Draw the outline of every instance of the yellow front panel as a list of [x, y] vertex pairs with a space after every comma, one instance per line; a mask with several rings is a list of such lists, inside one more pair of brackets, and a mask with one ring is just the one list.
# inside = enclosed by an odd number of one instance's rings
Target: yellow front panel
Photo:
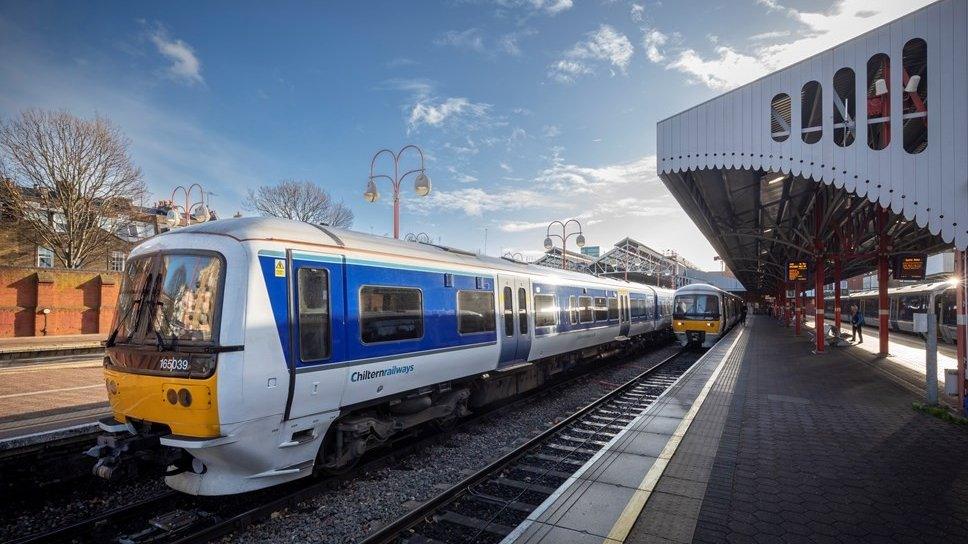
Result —
[[721, 328], [720, 322], [718, 321], [674, 319], [673, 322], [673, 326], [674, 332], [700, 331], [704, 331], [708, 333], [719, 333]]
[[[115, 420], [122, 422], [130, 418], [168, 425], [174, 435], [193, 437], [218, 437], [220, 432], [216, 394], [216, 375], [203, 380], [141, 375], [110, 370], [105, 370], [105, 376], [109, 399]], [[186, 407], [177, 401], [177, 395], [183, 388], [191, 394], [191, 404]], [[176, 401], [173, 405], [168, 397], [168, 390], [175, 391]]]

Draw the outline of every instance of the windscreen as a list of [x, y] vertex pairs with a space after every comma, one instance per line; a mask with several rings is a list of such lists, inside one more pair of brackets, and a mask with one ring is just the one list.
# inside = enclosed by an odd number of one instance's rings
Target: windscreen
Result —
[[151, 330], [158, 332], [165, 341], [211, 341], [213, 337], [215, 311], [221, 282], [222, 265], [221, 260], [214, 256], [206, 255], [187, 255], [167, 254], [160, 257], [155, 284], [156, 294], [153, 298], [154, 305], [150, 323]]
[[116, 343], [161, 343], [169, 346], [174, 342], [209, 342], [214, 339], [216, 315], [220, 298], [223, 270], [222, 260], [215, 255], [172, 253], [132, 258], [127, 262], [122, 282], [112, 338]]
[[720, 314], [719, 299], [717, 295], [699, 294], [685, 294], [675, 296], [674, 313], [674, 318], [718, 318]]

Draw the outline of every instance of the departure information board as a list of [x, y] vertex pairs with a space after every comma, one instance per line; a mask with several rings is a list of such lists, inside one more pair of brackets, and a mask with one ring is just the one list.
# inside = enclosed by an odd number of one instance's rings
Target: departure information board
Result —
[[923, 280], [926, 273], [926, 254], [902, 254], [895, 257], [894, 268], [894, 279], [901, 280]]
[[787, 269], [788, 270], [787, 279], [789, 281], [807, 281], [807, 276], [809, 264], [807, 261], [789, 261]]

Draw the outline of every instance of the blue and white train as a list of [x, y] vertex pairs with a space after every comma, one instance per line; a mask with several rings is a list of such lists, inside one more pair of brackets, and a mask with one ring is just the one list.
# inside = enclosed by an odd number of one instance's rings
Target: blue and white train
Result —
[[90, 453], [99, 458], [95, 472], [104, 477], [121, 477], [133, 458], [153, 457], [168, 465], [167, 484], [189, 494], [216, 495], [245, 492], [300, 478], [320, 469], [335, 471], [351, 466], [366, 450], [385, 443], [394, 435], [426, 423], [446, 424], [475, 408], [541, 385], [560, 372], [671, 334], [672, 291], [634, 283], [545, 268], [434, 245], [400, 241], [273, 218], [246, 218], [215, 221], [162, 234], [139, 245], [127, 260], [115, 325], [106, 347], [105, 380], [114, 416], [100, 422], [105, 432]]

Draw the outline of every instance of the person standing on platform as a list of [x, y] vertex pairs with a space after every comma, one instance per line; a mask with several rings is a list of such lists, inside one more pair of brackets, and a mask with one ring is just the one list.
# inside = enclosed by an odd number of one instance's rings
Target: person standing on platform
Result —
[[851, 312], [852, 336], [851, 342], [853, 342], [859, 337], [860, 343], [863, 343], [863, 334], [862, 330], [864, 323], [864, 317], [856, 305], [851, 305]]

